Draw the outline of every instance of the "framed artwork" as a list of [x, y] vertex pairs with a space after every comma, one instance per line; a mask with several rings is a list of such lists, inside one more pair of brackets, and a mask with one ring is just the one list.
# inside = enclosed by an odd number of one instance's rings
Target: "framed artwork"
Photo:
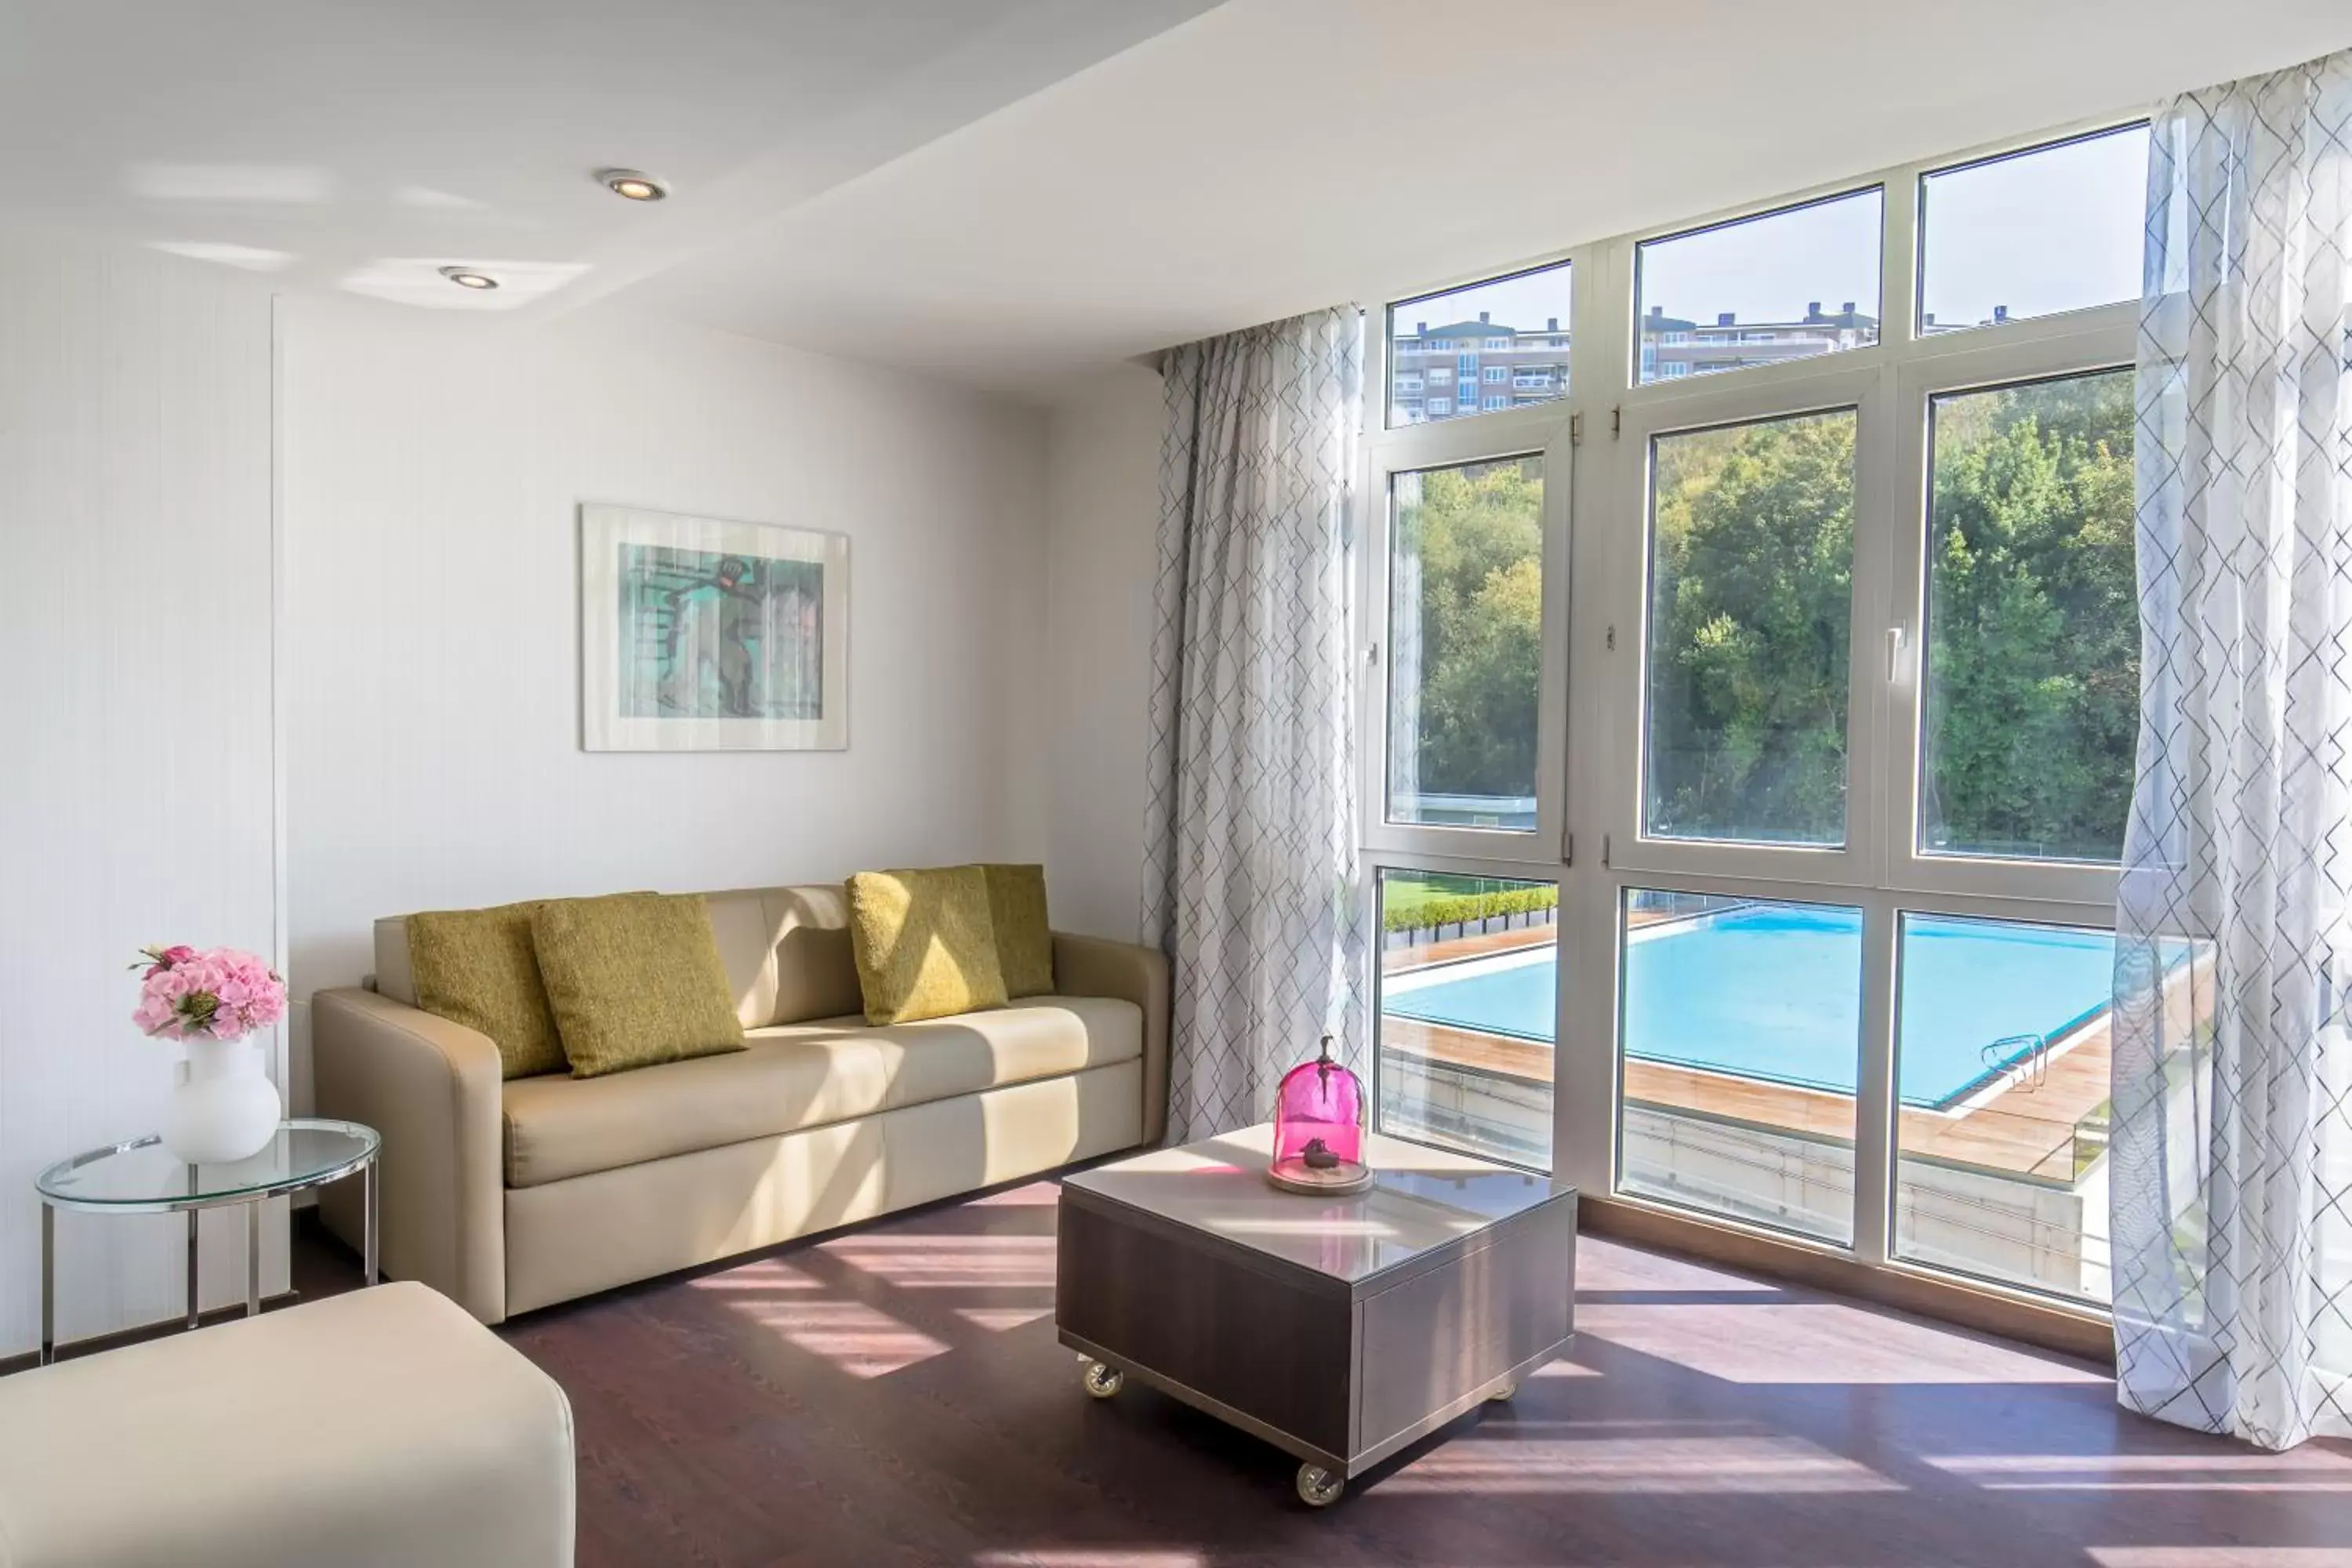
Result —
[[606, 504], [583, 503], [581, 510], [583, 749], [603, 751], [836, 750], [847, 746], [848, 537], [837, 533], [678, 515]]

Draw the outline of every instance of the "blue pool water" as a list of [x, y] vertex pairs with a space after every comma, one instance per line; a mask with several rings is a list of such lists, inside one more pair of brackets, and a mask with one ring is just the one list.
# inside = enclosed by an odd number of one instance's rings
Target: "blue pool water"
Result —
[[[1638, 933], [1624, 953], [1623, 1040], [1629, 1057], [1845, 1093], [1856, 1090], [1863, 921], [1858, 910], [1783, 907], [1743, 910]], [[2109, 1005], [2115, 947], [2109, 933], [1912, 916], [1904, 922], [1898, 1094], [1908, 1104], [1937, 1107], [1958, 1100], [2007, 1064], [2000, 1054], [1988, 1063], [1985, 1047], [2012, 1037], [2039, 1036], [2053, 1042]], [[1384, 1011], [1423, 1021], [1549, 1042], [1552, 1035], [1556, 960], [1548, 951], [1539, 962], [1473, 961], [1460, 976], [1387, 994]], [[2006, 1050], [2011, 1059], [2031, 1046]]]

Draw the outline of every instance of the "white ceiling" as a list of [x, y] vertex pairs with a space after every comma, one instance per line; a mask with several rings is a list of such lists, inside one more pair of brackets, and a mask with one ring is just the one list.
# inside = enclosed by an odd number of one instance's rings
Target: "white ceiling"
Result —
[[[547, 313], [600, 298], [777, 340], [1048, 397], [1092, 368], [1173, 342], [1347, 299], [1370, 300], [1471, 276], [1593, 238], [2094, 115], [2352, 45], [2345, 0], [0, 0], [0, 146], [18, 217], [93, 229], [313, 285], [449, 308]], [[648, 208], [611, 198], [586, 177], [603, 163], [633, 163], [673, 181], [675, 199]], [[480, 265], [509, 282], [496, 296], [470, 296], [433, 275], [441, 263]]]
[[[677, 261], [1192, 15], [1213, 0], [0, 0], [0, 151], [14, 218], [96, 231], [309, 285], [450, 309], [513, 312], [582, 303]], [[674, 198], [658, 205], [625, 203], [593, 181], [593, 170], [640, 167], [672, 183]], [[499, 277], [497, 294], [467, 293], [436, 275], [455, 263]]]

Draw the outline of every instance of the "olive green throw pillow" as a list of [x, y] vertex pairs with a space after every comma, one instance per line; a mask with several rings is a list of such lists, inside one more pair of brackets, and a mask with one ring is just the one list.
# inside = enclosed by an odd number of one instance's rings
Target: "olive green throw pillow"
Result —
[[1008, 999], [994, 942], [986, 878], [978, 865], [947, 868], [860, 872], [846, 883], [853, 951], [867, 1022], [879, 1026], [1000, 1006]]
[[1044, 867], [1033, 864], [983, 864], [981, 868], [985, 879], [994, 942], [1008, 999], [1053, 993], [1055, 986], [1051, 931], [1048, 919]]
[[627, 895], [544, 902], [533, 912], [532, 928], [539, 966], [573, 1077], [586, 1078], [745, 1047], [731, 991], [700, 896]]
[[504, 1079], [563, 1071], [567, 1060], [537, 962], [531, 923], [536, 903], [525, 902], [488, 909], [416, 913], [405, 921], [417, 1006], [423, 1010], [473, 1029], [489, 1037], [499, 1048]]

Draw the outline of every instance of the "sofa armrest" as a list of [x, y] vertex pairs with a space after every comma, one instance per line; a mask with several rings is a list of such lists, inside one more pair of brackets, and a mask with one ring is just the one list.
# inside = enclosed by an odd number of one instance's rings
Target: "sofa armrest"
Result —
[[[503, 1321], [506, 1300], [501, 1061], [494, 1042], [477, 1031], [365, 990], [338, 987], [317, 993], [310, 1005], [314, 1098], [320, 1115], [362, 1122], [383, 1135], [378, 1159], [380, 1262], [385, 1275], [431, 1285], [487, 1324]], [[362, 1233], [362, 1184], [346, 1180], [320, 1189], [320, 1209], [331, 1230], [356, 1247]]]
[[1066, 994], [1117, 998], [1135, 1003], [1143, 1015], [1144, 1084], [1143, 1142], [1157, 1144], [1165, 1134], [1170, 1065], [1171, 980], [1167, 958], [1156, 949], [1090, 936], [1054, 932], [1053, 955], [1056, 989]]

